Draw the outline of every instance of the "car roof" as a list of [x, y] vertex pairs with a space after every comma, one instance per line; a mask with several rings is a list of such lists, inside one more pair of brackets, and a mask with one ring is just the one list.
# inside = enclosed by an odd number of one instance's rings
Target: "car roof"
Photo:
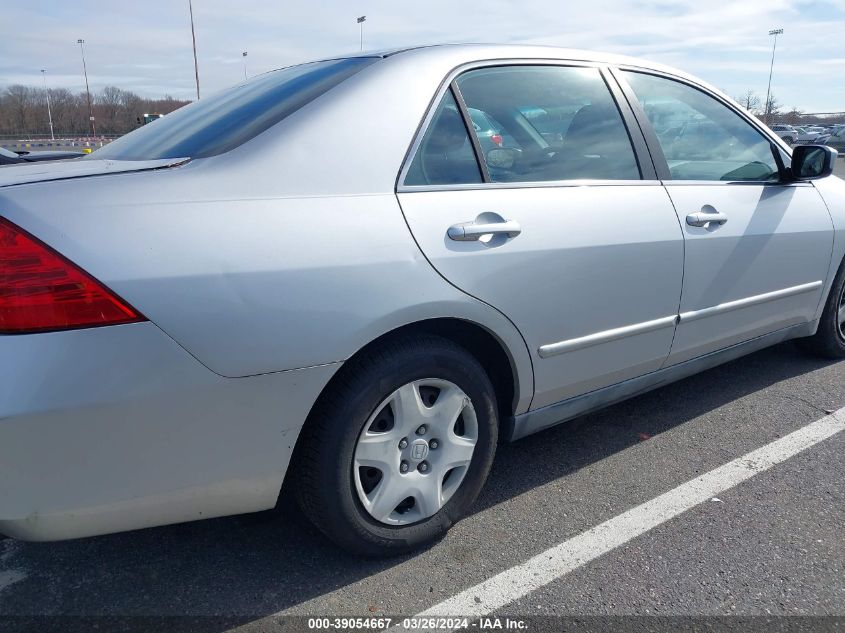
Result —
[[[385, 61], [424, 65], [433, 64], [438, 66], [455, 68], [464, 64], [482, 61], [511, 60], [553, 60], [595, 63], [649, 70], [667, 74], [690, 81], [722, 96], [728, 98], [722, 91], [699, 78], [673, 67], [644, 59], [613, 53], [589, 50], [543, 45], [519, 44], [456, 43], [413, 46], [382, 51], [367, 52], [351, 55], [349, 57], [368, 56], [382, 57]], [[371, 71], [378, 72], [379, 64], [375, 64]]]
[[676, 68], [655, 62], [625, 55], [599, 51], [542, 45], [524, 44], [453, 43], [442, 44], [418, 45], [335, 56], [325, 60], [358, 57], [378, 57], [383, 58], [400, 57], [404, 60], [417, 59], [446, 59], [463, 60], [459, 63], [469, 63], [474, 61], [503, 59], [547, 59], [552, 60], [593, 62], [612, 65], [627, 66], [654, 70], [692, 79], [698, 83], [702, 83], [700, 79], [694, 77]]

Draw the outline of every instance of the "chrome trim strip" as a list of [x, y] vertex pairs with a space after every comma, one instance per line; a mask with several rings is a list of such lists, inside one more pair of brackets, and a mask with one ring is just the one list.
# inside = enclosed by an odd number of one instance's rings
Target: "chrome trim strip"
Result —
[[680, 323], [688, 322], [735, 310], [744, 308], [779, 299], [812, 291], [822, 287], [823, 281], [816, 281], [775, 291], [752, 296], [706, 308], [684, 312], [679, 315]]
[[676, 325], [677, 315], [673, 315], [644, 322], [598, 332], [592, 334], [555, 343], [547, 344], [539, 347], [538, 351], [540, 358], [546, 358], [571, 351], [609, 342], [636, 335]]
[[662, 186], [661, 180], [614, 180], [592, 179], [573, 179], [571, 180], [508, 182], [473, 183], [457, 184], [431, 185], [400, 185], [397, 189], [397, 193], [441, 191], [482, 190], [489, 189], [521, 189], [551, 187], [560, 188], [564, 187], [631, 186]]
[[818, 321], [813, 321], [781, 329], [733, 346], [606, 387], [512, 417], [506, 423], [502, 430], [505, 441], [513, 441], [571, 419], [586, 414], [690, 376], [785, 340], [815, 334]]

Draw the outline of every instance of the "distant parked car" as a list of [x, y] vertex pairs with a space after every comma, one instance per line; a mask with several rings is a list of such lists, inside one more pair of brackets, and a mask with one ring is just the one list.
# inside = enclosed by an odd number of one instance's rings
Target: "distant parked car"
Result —
[[468, 113], [482, 150], [486, 152], [497, 147], [502, 147], [505, 139], [502, 135], [502, 126], [497, 123], [490, 115], [475, 108], [467, 108]]
[[817, 131], [810, 131], [810, 128], [799, 127], [794, 128], [798, 133], [796, 143], [803, 144], [812, 144], [816, 142], [821, 138], [830, 134], [826, 132], [822, 133]]
[[799, 133], [794, 127], [789, 125], [780, 124], [770, 127], [781, 139], [790, 144], [796, 143], [798, 140]]
[[21, 164], [36, 162], [78, 158], [85, 155], [83, 152], [77, 151], [62, 150], [48, 151], [37, 151], [35, 152], [23, 151], [16, 152], [0, 147], [0, 165]]
[[825, 145], [837, 150], [841, 154], [845, 154], [845, 126], [842, 126], [825, 141]]

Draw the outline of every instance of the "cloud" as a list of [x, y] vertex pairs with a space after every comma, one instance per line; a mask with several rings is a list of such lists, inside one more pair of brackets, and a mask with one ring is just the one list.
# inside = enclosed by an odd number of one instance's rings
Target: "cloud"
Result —
[[[840, 42], [845, 22], [845, 0], [745, 0], [720, 6], [698, 0], [598, 0], [587, 3], [563, 3], [558, 0], [492, 0], [478, 1], [430, 0], [424, 3], [361, 0], [353, 5], [341, 0], [305, 3], [276, 0], [193, 0], [202, 89], [205, 95], [243, 79], [242, 51], [247, 51], [250, 75], [306, 60], [356, 51], [359, 43], [358, 15], [368, 15], [364, 30], [366, 48], [377, 49], [445, 42], [526, 42], [610, 51], [643, 57], [682, 68], [735, 95], [750, 89], [765, 94], [772, 44], [768, 29], [781, 27], [772, 89], [782, 103], [810, 111], [845, 110], [840, 92], [829, 89], [843, 61]], [[140, 4], [80, 0], [70, 3], [58, 0], [31, 0], [4, 5], [5, 36], [0, 43], [0, 84], [40, 82], [39, 70], [46, 67], [50, 83], [78, 90], [84, 88], [78, 39], [83, 36], [92, 90], [111, 84], [153, 97], [166, 94], [189, 99], [193, 93], [193, 66], [187, 1], [153, 0]]]

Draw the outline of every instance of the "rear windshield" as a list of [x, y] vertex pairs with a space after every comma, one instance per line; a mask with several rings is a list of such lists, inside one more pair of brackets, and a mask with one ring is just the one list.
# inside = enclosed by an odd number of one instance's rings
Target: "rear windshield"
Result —
[[93, 159], [140, 160], [187, 157], [199, 158], [217, 155], [231, 150], [256, 136], [378, 59], [374, 57], [358, 57], [345, 59], [308, 63], [271, 72], [255, 78], [243, 85], [226, 90], [179, 109], [116, 140], [89, 155]]

